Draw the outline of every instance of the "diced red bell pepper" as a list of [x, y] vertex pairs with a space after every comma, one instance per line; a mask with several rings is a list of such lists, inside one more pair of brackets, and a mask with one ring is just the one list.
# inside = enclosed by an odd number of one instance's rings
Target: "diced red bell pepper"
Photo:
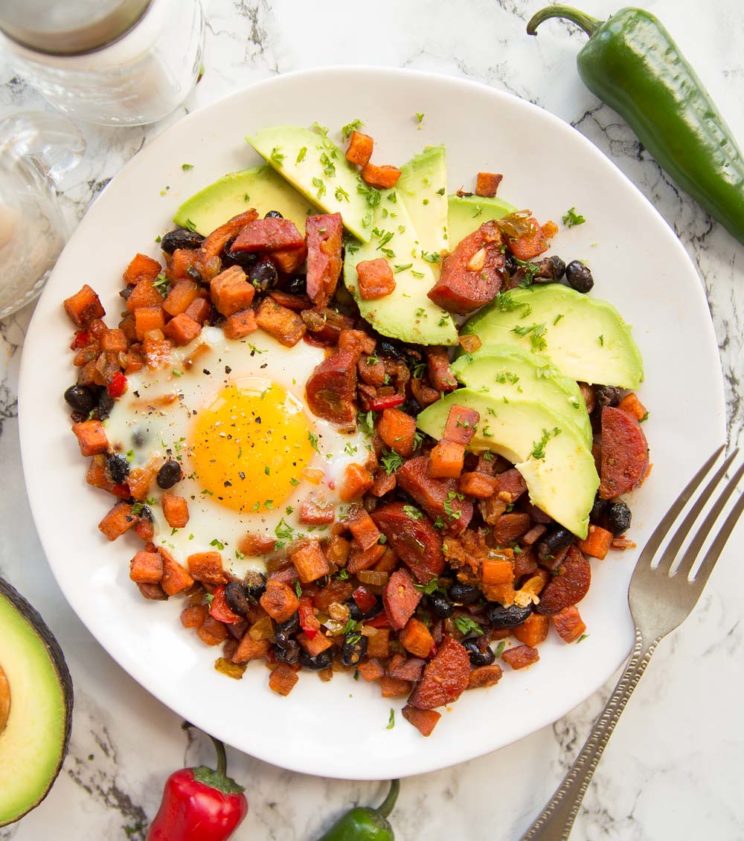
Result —
[[361, 612], [365, 613], [373, 608], [376, 604], [377, 600], [374, 594], [370, 592], [365, 586], [358, 586], [352, 593], [352, 597]]
[[311, 640], [315, 637], [320, 629], [320, 624], [314, 612], [312, 601], [309, 597], [301, 597], [298, 612], [300, 625], [307, 638]]
[[374, 411], [382, 411], [389, 408], [395, 408], [401, 405], [405, 402], [405, 394], [395, 393], [397, 394], [386, 395], [376, 398], [370, 401], [370, 408]]
[[369, 620], [365, 620], [365, 624], [375, 628], [382, 629], [391, 627], [389, 620], [387, 616], [384, 611], [379, 614], [373, 618]]
[[117, 398], [121, 396], [126, 392], [127, 386], [127, 378], [122, 372], [117, 371], [113, 376], [108, 386], [108, 393], [113, 398]]
[[76, 332], [70, 347], [75, 350], [80, 349], [89, 344], [91, 337], [89, 331], [81, 330]]
[[217, 586], [213, 592], [209, 610], [210, 615], [215, 619], [226, 624], [233, 624], [241, 621], [242, 617], [232, 611], [228, 605], [225, 596], [225, 586]]
[[129, 487], [127, 483], [113, 484], [111, 488], [111, 493], [116, 496], [122, 499], [129, 499], [131, 496], [131, 492]]

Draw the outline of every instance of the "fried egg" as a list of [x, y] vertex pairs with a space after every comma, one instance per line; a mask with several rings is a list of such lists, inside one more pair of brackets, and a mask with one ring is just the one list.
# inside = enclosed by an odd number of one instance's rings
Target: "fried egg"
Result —
[[321, 532], [327, 527], [300, 524], [299, 505], [306, 499], [336, 507], [337, 514], [341, 513], [338, 492], [349, 464], [365, 464], [370, 445], [362, 432], [345, 433], [310, 412], [305, 397], [305, 384], [317, 365], [326, 357], [323, 349], [302, 342], [289, 349], [261, 330], [240, 341], [228, 340], [219, 328], [206, 327], [191, 345], [173, 349], [169, 366], [129, 374], [127, 392], [116, 402], [105, 424], [110, 447], [128, 459], [131, 468], [159, 467], [168, 457], [180, 461], [184, 477], [169, 491], [187, 499], [190, 519], [184, 528], [172, 529], [163, 516], [161, 505], [162, 491], [153, 480], [147, 503], [153, 516], [156, 544], [168, 548], [182, 563], [190, 553], [220, 550], [225, 565], [237, 572], [264, 565], [260, 558], [246, 558], [239, 548], [246, 533], [276, 540], [278, 549], [305, 534]]

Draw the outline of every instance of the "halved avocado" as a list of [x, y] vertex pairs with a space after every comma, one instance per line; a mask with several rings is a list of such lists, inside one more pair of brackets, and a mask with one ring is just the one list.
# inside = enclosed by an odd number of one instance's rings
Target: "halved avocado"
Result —
[[250, 208], [255, 208], [261, 216], [274, 209], [295, 223], [300, 231], [304, 231], [306, 215], [316, 212], [314, 206], [269, 166], [264, 166], [228, 174], [217, 180], [189, 198], [179, 207], [172, 219], [177, 225], [195, 230], [203, 235], [207, 235], [231, 218]]
[[525, 480], [532, 502], [559, 523], [582, 539], [587, 536], [589, 517], [599, 483], [599, 479], [592, 454], [581, 435], [574, 426], [540, 403], [529, 400], [512, 400], [508, 403], [469, 389], [459, 389], [438, 400], [418, 415], [417, 424], [422, 431], [437, 439], [441, 438], [450, 409], [456, 404], [479, 411], [480, 419], [468, 449], [475, 451], [493, 451], [513, 462]]
[[487, 394], [504, 402], [515, 400], [532, 400], [541, 403], [574, 425], [590, 447], [592, 440], [592, 429], [585, 402], [576, 382], [562, 375], [547, 359], [536, 354], [532, 355], [507, 346], [495, 346], [470, 354], [463, 354], [452, 365], [453, 372], [459, 381], [469, 389]]
[[7, 582], [0, 578], [0, 827], [21, 818], [43, 800], [58, 775], [68, 747], [72, 718], [73, 696], [72, 681], [61, 650], [53, 635], [35, 609]]

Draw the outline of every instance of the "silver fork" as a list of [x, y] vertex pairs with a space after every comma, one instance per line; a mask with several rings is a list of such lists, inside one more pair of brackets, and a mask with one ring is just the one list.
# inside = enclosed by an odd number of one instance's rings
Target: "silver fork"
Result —
[[629, 660], [616, 686], [574, 763], [546, 807], [522, 837], [522, 841], [566, 841], [596, 767], [624, 708], [645, 670], [660, 640], [681, 624], [693, 609], [719, 556], [744, 508], [744, 493], [739, 496], [709, 547], [693, 579], [688, 579], [702, 547], [744, 473], [743, 463], [719, 492], [703, 522], [694, 534], [679, 564], [673, 568], [681, 547], [707, 502], [716, 490], [739, 450], [732, 452], [716, 471], [671, 538], [657, 565], [652, 565], [659, 548], [685, 506], [699, 487], [723, 451], [721, 446], [690, 481], [652, 534], [635, 567], [629, 590], [629, 603], [635, 626], [635, 644]]

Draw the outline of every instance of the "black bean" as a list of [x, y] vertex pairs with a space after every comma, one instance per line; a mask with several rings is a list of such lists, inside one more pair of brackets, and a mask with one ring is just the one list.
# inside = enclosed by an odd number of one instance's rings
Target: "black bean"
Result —
[[174, 459], [168, 459], [160, 468], [157, 474], [156, 480], [157, 484], [160, 488], [165, 490], [169, 489], [182, 479], [183, 475], [181, 465]]
[[514, 274], [518, 271], [519, 267], [515, 257], [508, 251], [505, 258], [505, 263], [504, 267], [506, 272], [510, 275]]
[[300, 648], [298, 643], [292, 639], [288, 639], [281, 643], [277, 642], [274, 649], [275, 658], [279, 661], [291, 665], [298, 663], [300, 658]]
[[342, 648], [341, 658], [343, 665], [350, 666], [356, 665], [363, 659], [367, 652], [368, 642], [368, 638], [358, 633], [354, 633], [346, 635]]
[[187, 274], [191, 279], [197, 283], [201, 283], [203, 279], [199, 271], [194, 265], [190, 265], [185, 269]]
[[99, 395], [98, 404], [95, 410], [95, 415], [100, 420], [107, 419], [113, 407], [115, 402], [114, 398], [109, 395], [107, 389], [103, 389]]
[[302, 666], [308, 669], [319, 671], [330, 667], [331, 663], [331, 655], [326, 651], [321, 652], [313, 657], [301, 650], [300, 655], [300, 662]]
[[606, 406], [616, 406], [620, 401], [622, 397], [622, 389], [612, 386], [594, 385], [595, 403], [595, 411], [600, 410]]
[[97, 392], [86, 386], [77, 384], [69, 387], [64, 393], [64, 399], [72, 409], [86, 415], [92, 411], [96, 405], [98, 398]]
[[303, 275], [296, 275], [289, 278], [282, 284], [284, 288], [288, 293], [303, 296], [306, 294], [306, 277]]
[[554, 255], [544, 258], [537, 262], [538, 270], [534, 277], [535, 282], [551, 282], [560, 280], [564, 276], [566, 269], [566, 263], [559, 257]]
[[259, 291], [266, 291], [274, 288], [278, 285], [279, 276], [276, 267], [271, 259], [267, 257], [261, 257], [251, 269], [249, 273], [249, 279], [252, 285]]
[[521, 624], [528, 618], [532, 611], [532, 606], [522, 607], [516, 604], [506, 607], [498, 603], [493, 603], [488, 606], [486, 613], [489, 624], [494, 628], [498, 630], [515, 627]]
[[259, 261], [259, 255], [253, 252], [239, 251], [233, 251], [232, 248], [233, 239], [223, 248], [221, 256], [223, 264], [226, 267], [234, 265], [238, 265], [247, 272]]
[[632, 515], [631, 510], [625, 502], [621, 501], [616, 501], [608, 504], [598, 523], [601, 526], [612, 532], [614, 536], [618, 536], [626, 532], [631, 525]]
[[264, 593], [266, 586], [266, 578], [264, 574], [255, 570], [249, 570], [244, 577], [243, 584], [249, 598], [256, 602]]
[[129, 463], [125, 457], [117, 454], [110, 454], [106, 456], [106, 471], [112, 482], [116, 484], [121, 484], [125, 482], [129, 474]]
[[439, 592], [435, 592], [427, 597], [428, 606], [432, 613], [438, 618], [443, 619], [449, 617], [453, 611], [453, 606], [445, 594]]
[[590, 522], [599, 525], [604, 516], [605, 511], [609, 505], [609, 501], [597, 497], [590, 513]]
[[463, 605], [468, 605], [473, 604], [481, 598], [481, 591], [477, 586], [463, 583], [458, 581], [451, 585], [448, 592], [449, 599], [456, 604]]
[[572, 288], [581, 293], [587, 293], [592, 289], [594, 282], [591, 271], [581, 261], [575, 260], [569, 263], [565, 268], [565, 274], [567, 282]]
[[277, 641], [290, 638], [300, 630], [299, 615], [296, 611], [291, 617], [283, 622], [275, 624], [275, 637]]
[[545, 534], [538, 542], [536, 546], [537, 553], [539, 561], [549, 561], [569, 546], [575, 541], [575, 536], [568, 530], [560, 526], [556, 526], [545, 533]]
[[119, 296], [123, 298], [125, 301], [128, 300], [132, 293], [134, 288], [133, 286], [127, 286], [119, 291]]
[[401, 359], [405, 357], [404, 351], [400, 345], [388, 339], [379, 339], [376, 346], [376, 354], [389, 357], [396, 359]]
[[245, 588], [241, 583], [233, 581], [227, 584], [224, 595], [228, 606], [232, 611], [241, 616], [245, 616], [252, 604], [247, 595]]
[[264, 218], [284, 218], [282, 214], [279, 211], [275, 210], [271, 210], [266, 213]]
[[162, 250], [167, 253], [171, 254], [177, 249], [196, 249], [202, 244], [204, 237], [195, 231], [184, 228], [177, 228], [165, 234], [162, 238], [160, 244]]
[[362, 611], [353, 599], [349, 599], [345, 604], [348, 608], [350, 613], [350, 617], [355, 621], [370, 618], [380, 612], [381, 608], [380, 600], [378, 598], [373, 607], [366, 611]]
[[462, 644], [468, 652], [471, 664], [476, 667], [481, 666], [486, 666], [492, 664], [496, 658], [490, 647], [486, 646], [481, 648], [476, 639], [467, 639], [462, 641]]

